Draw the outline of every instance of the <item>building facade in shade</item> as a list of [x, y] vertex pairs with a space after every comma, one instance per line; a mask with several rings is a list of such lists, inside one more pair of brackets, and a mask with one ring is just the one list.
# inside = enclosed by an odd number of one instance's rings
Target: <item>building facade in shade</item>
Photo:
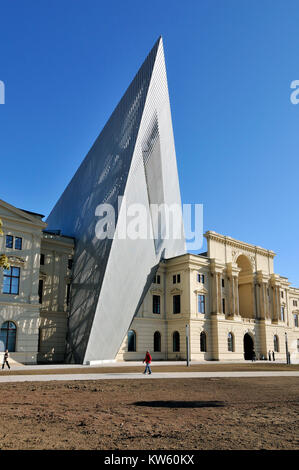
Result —
[[[77, 363], [93, 363], [114, 358], [130, 324], [145, 295], [160, 261], [186, 252], [181, 209], [181, 203], [164, 56], [162, 38], [159, 38], [91, 149], [48, 217], [46, 222], [49, 230], [60, 229], [63, 234], [75, 237], [75, 247], [72, 286], [70, 296], [70, 312], [68, 320], [67, 351], [66, 361]], [[119, 236], [127, 216], [127, 209], [139, 204], [144, 208], [149, 232], [145, 238], [122, 236], [100, 238], [97, 233], [99, 207], [104, 204], [113, 208], [115, 214], [116, 232]], [[167, 211], [160, 210], [160, 220], [153, 209], [154, 205], [168, 207], [176, 206], [181, 210], [176, 216], [176, 232], [170, 229], [166, 238]]]

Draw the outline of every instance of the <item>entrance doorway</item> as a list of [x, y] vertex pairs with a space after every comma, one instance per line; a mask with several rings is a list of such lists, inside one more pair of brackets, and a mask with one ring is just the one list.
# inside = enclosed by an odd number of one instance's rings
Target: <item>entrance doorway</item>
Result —
[[244, 359], [247, 360], [252, 360], [254, 348], [254, 342], [251, 336], [247, 333], [244, 336], [244, 341], [243, 339], [244, 345]]

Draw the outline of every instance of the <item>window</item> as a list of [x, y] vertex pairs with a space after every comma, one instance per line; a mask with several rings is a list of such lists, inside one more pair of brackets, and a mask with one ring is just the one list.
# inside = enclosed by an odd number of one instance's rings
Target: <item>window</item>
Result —
[[19, 293], [20, 268], [11, 266], [9, 269], [6, 269], [2, 272], [4, 273], [3, 280], [3, 293], [9, 294], [13, 294], [18, 295]]
[[156, 275], [154, 278], [153, 283], [156, 284], [160, 284], [160, 275]]
[[229, 331], [227, 339], [228, 343], [228, 351], [233, 352], [234, 350], [234, 337], [232, 333], [230, 332]]
[[154, 352], [161, 352], [161, 335], [159, 331], [156, 331], [154, 334]]
[[20, 237], [15, 237], [15, 249], [18, 250], [22, 250], [22, 238]]
[[293, 306], [297, 307], [297, 301], [295, 300], [293, 300]]
[[273, 341], [274, 345], [274, 352], [279, 352], [279, 340], [277, 335], [274, 335]]
[[203, 330], [200, 334], [200, 350], [201, 352], [205, 352], [207, 351], [206, 338], [206, 334]]
[[73, 259], [69, 258], [68, 261], [68, 269], [71, 270], [73, 265]]
[[225, 285], [225, 282], [223, 277], [221, 283], [222, 281], [222, 286], [224, 289]]
[[281, 321], [284, 321], [285, 319], [285, 308], [283, 305], [281, 308]]
[[156, 314], [160, 314], [160, 296], [158, 295], [153, 295], [153, 313]]
[[282, 290], [281, 292], [281, 296], [283, 299], [284, 295], [284, 292]]
[[297, 327], [298, 327], [298, 315], [296, 314], [294, 314], [294, 326]]
[[71, 286], [69, 282], [67, 285], [66, 300], [66, 305], [68, 306], [70, 302], [70, 286]]
[[44, 254], [40, 254], [40, 265], [44, 265], [45, 263], [45, 255]]
[[[6, 248], [8, 248], [12, 249], [13, 247], [13, 243], [14, 237], [11, 235], [6, 235]], [[15, 239], [14, 248], [17, 250], [21, 250], [22, 248], [22, 238], [20, 237], [15, 237]]]
[[199, 283], [203, 283], [204, 285], [205, 281], [205, 275], [198, 273], [197, 274], [197, 280]]
[[223, 298], [222, 301], [222, 313], [225, 314], [226, 313], [225, 310], [225, 298]]
[[128, 352], [135, 352], [136, 350], [136, 334], [134, 330], [129, 330], [128, 333]]
[[173, 334], [173, 352], [180, 352], [180, 336], [178, 332], [176, 330]]
[[39, 281], [38, 293], [39, 297], [39, 303], [42, 304], [43, 294], [43, 281], [41, 278]]
[[2, 324], [0, 331], [0, 351], [2, 352], [6, 350], [6, 349], [10, 352], [14, 352], [15, 350], [16, 336], [16, 325], [11, 321], [7, 321]]
[[173, 284], [180, 283], [180, 274], [176, 274], [178, 275], [173, 275]]
[[13, 248], [13, 236], [9, 235], [6, 235], [6, 248]]
[[180, 295], [174, 295], [173, 298], [173, 314], [179, 314], [181, 310], [180, 307]]
[[198, 295], [198, 313], [206, 314], [205, 313], [205, 295]]

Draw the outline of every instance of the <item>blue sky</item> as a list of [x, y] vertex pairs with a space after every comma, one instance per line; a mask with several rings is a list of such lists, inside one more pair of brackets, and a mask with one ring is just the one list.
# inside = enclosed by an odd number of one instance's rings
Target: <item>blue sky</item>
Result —
[[204, 203], [204, 228], [273, 250], [277, 253], [274, 271], [290, 278], [291, 282], [299, 286], [299, 260], [298, 237], [299, 228], [298, 199], [299, 168], [298, 149], [299, 106], [290, 103], [291, 81], [299, 79], [299, 2], [290, 0], [179, 0], [124, 1], [78, 0], [0, 0], [0, 79], [6, 84], [6, 103], [0, 107], [1, 198], [14, 205], [47, 215], [80, 164], [157, 38], [163, 34], [180, 182], [183, 203]]

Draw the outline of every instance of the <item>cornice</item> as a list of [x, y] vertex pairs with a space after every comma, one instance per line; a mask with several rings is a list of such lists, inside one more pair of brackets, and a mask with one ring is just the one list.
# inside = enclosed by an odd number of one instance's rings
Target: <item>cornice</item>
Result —
[[249, 244], [245, 242], [240, 241], [228, 236], [224, 236], [212, 231], [207, 231], [204, 235], [207, 240], [212, 240], [222, 244], [234, 247], [240, 250], [245, 251], [256, 254], [258, 254], [272, 258], [274, 258], [276, 254], [272, 250], [268, 250], [263, 248], [259, 246]]

